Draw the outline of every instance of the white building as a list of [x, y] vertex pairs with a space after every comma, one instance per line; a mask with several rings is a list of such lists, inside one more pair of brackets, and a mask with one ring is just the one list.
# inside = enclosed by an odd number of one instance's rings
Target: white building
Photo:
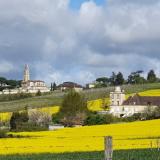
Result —
[[48, 92], [50, 91], [48, 87], [46, 85], [44, 81], [38, 80], [30, 80], [30, 76], [29, 67], [30, 66], [26, 65], [24, 71], [24, 78], [21, 84], [22, 88], [21, 87], [22, 91], [22, 92], [29, 93], [37, 93], [39, 91], [43, 93], [44, 92]]
[[25, 65], [24, 74], [23, 80], [21, 84], [21, 87], [16, 89], [7, 89], [3, 90], [0, 94], [10, 94], [25, 93], [37, 93], [39, 91], [43, 93], [46, 92], [50, 92], [50, 90], [46, 85], [44, 81], [38, 80], [30, 80], [30, 75], [29, 66], [27, 65]]
[[136, 113], [140, 113], [144, 112], [144, 111], [147, 107], [151, 107], [154, 108], [158, 106], [160, 106], [160, 97], [155, 97], [148, 96], [150, 97], [145, 96], [141, 96], [137, 94], [130, 96], [126, 101], [124, 91], [121, 91], [120, 87], [116, 87], [114, 92], [111, 92], [110, 97], [111, 104], [110, 107], [110, 113], [114, 115], [119, 117], [123, 117], [130, 116]]
[[120, 87], [116, 87], [114, 92], [111, 92], [110, 95], [110, 100], [111, 106], [118, 106], [122, 105], [125, 100], [125, 96], [124, 91], [122, 91]]

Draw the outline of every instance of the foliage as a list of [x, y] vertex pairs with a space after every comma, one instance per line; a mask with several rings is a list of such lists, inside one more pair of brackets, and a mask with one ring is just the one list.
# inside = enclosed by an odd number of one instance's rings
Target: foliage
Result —
[[0, 129], [0, 138], [6, 138], [7, 136], [7, 131], [3, 130]]
[[[20, 87], [21, 85], [21, 81], [13, 80], [8, 80], [4, 77], [0, 77], [0, 90], [2, 90], [6, 88], [10, 88], [11, 89], [16, 87]], [[2, 85], [4, 84], [9, 85], [7, 87], [3, 87]]]
[[10, 124], [11, 130], [17, 130], [21, 128], [19, 127], [22, 127], [24, 123], [28, 122], [29, 118], [28, 116], [28, 112], [26, 111], [22, 111], [24, 112], [13, 112], [12, 116], [10, 120]]
[[155, 73], [154, 70], [150, 70], [147, 77], [147, 80], [149, 83], [153, 83], [157, 81], [157, 78]]
[[145, 78], [140, 75], [144, 72], [142, 71], [135, 71], [137, 72], [132, 72], [128, 77], [128, 83], [131, 84], [142, 84], [146, 82]]
[[57, 88], [57, 86], [55, 82], [53, 83], [51, 83], [51, 91], [55, 91]]
[[95, 111], [94, 113], [90, 113], [87, 117], [84, 122], [84, 125], [95, 125], [106, 124], [110, 124], [118, 121], [118, 118], [113, 116], [114, 115], [108, 114], [104, 114], [106, 115], [97, 114]]
[[40, 90], [38, 90], [36, 94], [36, 96], [41, 96], [42, 94]]
[[48, 127], [48, 126], [51, 121], [51, 115], [50, 114], [46, 112], [43, 112], [36, 110], [32, 111], [30, 111], [28, 115], [29, 115], [29, 121], [30, 123], [35, 125], [40, 126]]
[[86, 100], [82, 94], [81, 96], [81, 94], [74, 91], [70, 91], [69, 93], [65, 95], [62, 103], [62, 107], [60, 109], [60, 114], [62, 114], [63, 115], [62, 122], [64, 125], [69, 126], [75, 125], [81, 121], [83, 124], [83, 120], [85, 116], [85, 114], [88, 110], [87, 108], [87, 104]]
[[115, 81], [116, 85], [123, 85], [125, 80], [124, 79], [123, 75], [120, 71], [116, 76], [116, 81], [115, 79], [116, 83]]

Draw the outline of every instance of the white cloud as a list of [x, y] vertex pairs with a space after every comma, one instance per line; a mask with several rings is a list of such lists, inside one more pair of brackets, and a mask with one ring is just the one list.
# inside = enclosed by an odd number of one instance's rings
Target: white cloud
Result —
[[[43, 79], [48, 82], [53, 81], [59, 82], [71, 80], [83, 83], [94, 80], [98, 76], [104, 76], [114, 71], [122, 71], [126, 74], [137, 69], [144, 69], [146, 70], [152, 68], [158, 71], [160, 60], [159, 49], [160, 37], [160, 23], [159, 19], [160, 15], [160, 0], [152, 0], [152, 5], [149, 0], [136, 1], [124, 0], [110, 0], [103, 6], [98, 6], [92, 1], [88, 1], [82, 4], [78, 11], [73, 11], [69, 6], [69, 0], [14, 0], [14, 2], [9, 0], [0, 0], [0, 35], [0, 55], [5, 62], [12, 62], [17, 68], [23, 64], [28, 63], [32, 66], [32, 78]], [[8, 67], [0, 67], [0, 73], [10, 73], [13, 68], [10, 64], [0, 65]]]

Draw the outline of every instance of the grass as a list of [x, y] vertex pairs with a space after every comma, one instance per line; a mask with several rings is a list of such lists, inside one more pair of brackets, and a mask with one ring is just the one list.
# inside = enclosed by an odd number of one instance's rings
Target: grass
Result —
[[[83, 152], [65, 153], [54, 154], [48, 153], [42, 154], [38, 154], [20, 155], [14, 155], [0, 156], [0, 160], [38, 160], [45, 160], [43, 159], [50, 160], [103, 160], [104, 158], [104, 152], [102, 151], [98, 152]], [[113, 160], [160, 160], [160, 151], [159, 153], [157, 149], [149, 150], [151, 149], [143, 149], [139, 150], [118, 150], [114, 151], [113, 156]]]

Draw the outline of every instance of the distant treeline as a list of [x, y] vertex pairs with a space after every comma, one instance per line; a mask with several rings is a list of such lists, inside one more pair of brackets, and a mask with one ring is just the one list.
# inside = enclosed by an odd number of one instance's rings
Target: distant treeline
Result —
[[113, 71], [111, 77], [107, 78], [109, 77], [101, 77], [96, 79], [96, 86], [97, 88], [102, 87], [113, 86], [117, 85], [130, 84], [140, 84], [151, 83], [155, 83], [160, 82], [160, 78], [158, 78], [155, 72], [153, 71], [155, 70], [150, 70], [148, 73], [146, 79], [143, 75], [142, 77], [143, 71], [141, 70], [139, 70], [135, 72], [131, 72], [131, 74], [127, 77], [129, 78], [125, 79], [122, 72], [118, 72], [117, 74], [114, 72]]
[[21, 85], [21, 80], [9, 80], [4, 77], [0, 77], [0, 91], [1, 91], [6, 88], [13, 89], [14, 88], [22, 86]]

